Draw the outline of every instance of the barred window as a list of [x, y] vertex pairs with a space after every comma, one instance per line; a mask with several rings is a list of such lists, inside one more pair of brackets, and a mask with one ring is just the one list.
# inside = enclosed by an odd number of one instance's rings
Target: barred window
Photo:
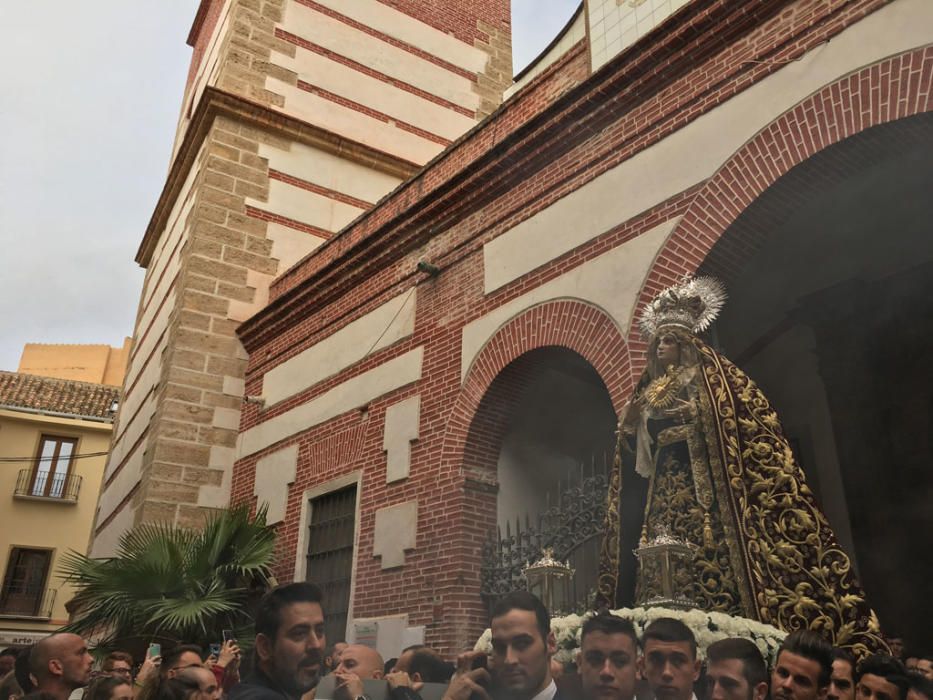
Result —
[[351, 485], [310, 500], [309, 542], [307, 557], [307, 579], [322, 588], [326, 633], [329, 644], [345, 639], [350, 598], [355, 536], [356, 486]]

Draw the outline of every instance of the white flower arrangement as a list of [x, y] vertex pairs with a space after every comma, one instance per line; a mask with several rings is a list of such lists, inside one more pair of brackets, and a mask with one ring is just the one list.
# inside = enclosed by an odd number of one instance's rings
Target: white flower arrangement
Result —
[[[717, 612], [708, 613], [697, 609], [683, 610], [660, 607], [612, 609], [611, 614], [631, 620], [640, 639], [646, 626], [655, 619], [666, 617], [680, 620], [692, 630], [697, 642], [699, 659], [705, 659], [708, 646], [718, 640], [734, 637], [746, 638], [755, 643], [768, 663], [772, 665], [786, 633], [772, 626], [749, 619]], [[565, 665], [573, 663], [580, 645], [580, 638], [583, 622], [596, 613], [590, 612], [582, 616], [574, 614], [551, 619], [551, 629], [555, 636], [557, 644], [557, 652], [554, 658]], [[491, 653], [491, 630], [487, 628], [474, 645], [474, 650]]]

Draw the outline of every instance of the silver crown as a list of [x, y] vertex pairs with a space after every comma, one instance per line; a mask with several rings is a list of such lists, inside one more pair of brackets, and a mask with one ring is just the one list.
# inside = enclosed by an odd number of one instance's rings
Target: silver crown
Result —
[[648, 340], [656, 336], [660, 328], [671, 325], [682, 327], [694, 333], [704, 332], [717, 317], [727, 297], [724, 287], [719, 280], [711, 277], [693, 277], [687, 276], [681, 282], [662, 291], [645, 307], [639, 322], [642, 332]]

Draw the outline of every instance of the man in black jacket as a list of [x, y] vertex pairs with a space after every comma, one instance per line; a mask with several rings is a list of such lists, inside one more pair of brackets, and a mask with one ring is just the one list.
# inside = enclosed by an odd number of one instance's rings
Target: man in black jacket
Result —
[[229, 700], [298, 700], [303, 694], [316, 687], [323, 673], [323, 660], [326, 644], [321, 590], [312, 583], [297, 582], [275, 588], [267, 593], [260, 602], [255, 619], [255, 670], [251, 676], [233, 688]]

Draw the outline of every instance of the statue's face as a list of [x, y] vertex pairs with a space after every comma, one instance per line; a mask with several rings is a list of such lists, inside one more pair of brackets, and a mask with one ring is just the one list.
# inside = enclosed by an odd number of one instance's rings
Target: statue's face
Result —
[[658, 341], [657, 351], [656, 349], [657, 357], [662, 366], [666, 367], [680, 362], [680, 348], [678, 338], [672, 333], [662, 333]]

